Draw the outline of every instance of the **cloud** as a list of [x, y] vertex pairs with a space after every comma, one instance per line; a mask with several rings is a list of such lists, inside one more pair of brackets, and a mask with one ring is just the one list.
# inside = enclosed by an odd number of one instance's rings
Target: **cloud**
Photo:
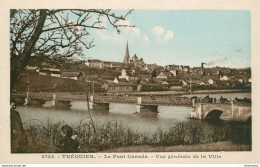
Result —
[[101, 22], [103, 22], [99, 24], [101, 24], [107, 29], [103, 30], [95, 30], [96, 35], [97, 35], [103, 40], [111, 41], [115, 42], [119, 42], [121, 40], [126, 40], [130, 38], [135, 38], [141, 36], [141, 30], [135, 27], [123, 27], [126, 26], [131, 26], [131, 22], [127, 20], [121, 20], [116, 23], [116, 25], [124, 25], [121, 27], [119, 27], [121, 33], [119, 35], [117, 32], [115, 28], [111, 28], [111, 26], [109, 26], [109, 24], [106, 18], [101, 18]]
[[102, 40], [106, 40], [110, 38], [110, 34], [106, 32], [108, 31], [104, 30], [95, 30], [96, 35], [98, 35]]
[[169, 30], [169, 32], [168, 30], [164, 37], [166, 40], [172, 39], [174, 37], [174, 33], [173, 32]]
[[127, 39], [123, 36], [125, 35], [119, 34], [115, 31], [111, 32], [107, 30], [95, 30], [95, 34], [100, 37], [101, 40], [106, 41], [116, 42], [117, 43], [123, 40], [125, 40]]
[[163, 27], [159, 26], [157, 26], [153, 28], [152, 31], [154, 34], [159, 36], [163, 34], [164, 32], [164, 31]]
[[[139, 30], [137, 27], [121, 27], [121, 29], [120, 29], [122, 32], [131, 33], [136, 36], [140, 36], [141, 34], [140, 28]], [[130, 21], [126, 20], [121, 20], [117, 22], [117, 25], [130, 26], [132, 26]]]
[[136, 36], [140, 36], [141, 34], [141, 33], [140, 29], [139, 29], [135, 27], [131, 28], [131, 29], [135, 34]]
[[157, 26], [155, 27], [151, 30], [151, 31], [155, 38], [157, 40], [162, 42], [162, 41], [166, 40], [166, 41], [174, 38], [174, 35], [173, 31], [169, 30], [166, 31], [162, 26]]
[[143, 35], [143, 39], [146, 41], [149, 41], [149, 39], [147, 35]]

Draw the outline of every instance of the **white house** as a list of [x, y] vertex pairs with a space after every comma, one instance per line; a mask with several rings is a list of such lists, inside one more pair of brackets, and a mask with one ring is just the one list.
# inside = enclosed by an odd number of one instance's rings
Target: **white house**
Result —
[[171, 70], [170, 73], [171, 71], [172, 75], [176, 77], [177, 75], [177, 70]]
[[230, 79], [225, 75], [221, 77], [220, 76], [220, 80], [225, 81]]
[[182, 80], [181, 82], [183, 83], [183, 86], [186, 86], [188, 83]]
[[206, 85], [205, 82], [202, 81], [198, 84], [201, 85]]
[[207, 83], [211, 85], [214, 84], [214, 80], [210, 79], [206, 82], [209, 82]]
[[51, 72], [50, 72], [49, 68], [42, 68], [40, 69], [39, 70], [39, 75], [44, 75], [45, 76], [50, 75]]
[[183, 69], [184, 72], [188, 72], [190, 69], [190, 67], [188, 66], [184, 66]]
[[170, 73], [172, 72], [168, 72], [164, 71], [162, 72], [157, 76], [155, 77], [158, 78], [162, 78], [166, 79], [174, 74]]
[[116, 76], [113, 82], [116, 83], [118, 83], [119, 82]]
[[31, 71], [35, 71], [39, 68], [38, 67], [30, 66], [27, 65], [25, 68], [26, 70]]
[[239, 79], [237, 80], [241, 83], [243, 83], [243, 79]]
[[147, 65], [142, 69], [145, 71], [149, 70], [148, 66]]
[[123, 70], [122, 68], [121, 74], [122, 75], [118, 77], [121, 78], [125, 78], [128, 82], [129, 80], [129, 76], [124, 68]]
[[52, 78], [53, 77], [60, 77], [61, 75], [61, 71], [58, 69], [51, 68], [49, 69], [51, 73]]
[[89, 68], [93, 68], [102, 69], [104, 68], [104, 62], [100, 61], [102, 60], [97, 60], [91, 59], [93, 60], [87, 60], [87, 62], [85, 62], [85, 65], [89, 67]]

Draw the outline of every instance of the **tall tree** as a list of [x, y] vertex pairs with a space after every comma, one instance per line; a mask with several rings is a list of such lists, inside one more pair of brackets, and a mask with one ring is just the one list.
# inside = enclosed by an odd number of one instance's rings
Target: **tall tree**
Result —
[[107, 29], [106, 21], [120, 34], [120, 27], [134, 27], [130, 25], [120, 24], [120, 21], [125, 19], [132, 11], [131, 9], [123, 15], [120, 15], [109, 9], [72, 9], [50, 10], [46, 9], [34, 10], [24, 9], [18, 10], [10, 10], [10, 48], [11, 70], [11, 90], [12, 90], [17, 80], [20, 73], [28, 64], [30, 57], [36, 55], [48, 55], [59, 54], [65, 56], [70, 57], [76, 54], [80, 56], [84, 56], [83, 51], [94, 47], [94, 40], [91, 36], [91, 29]]

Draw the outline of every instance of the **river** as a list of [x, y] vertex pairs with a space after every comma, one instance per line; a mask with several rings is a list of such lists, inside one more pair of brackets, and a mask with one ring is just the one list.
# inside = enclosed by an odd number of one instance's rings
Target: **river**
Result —
[[[132, 104], [115, 104], [111, 103], [109, 111], [91, 111], [94, 122], [99, 123], [115, 122], [122, 123], [124, 126], [129, 127], [135, 131], [148, 133], [156, 131], [160, 128], [166, 130], [173, 125], [179, 122], [186, 122], [191, 120], [189, 119], [190, 114], [190, 107], [161, 106], [157, 107], [159, 112], [157, 115], [153, 114], [144, 115], [140, 114], [136, 114], [136, 105]], [[58, 109], [51, 106], [51, 102], [47, 101], [43, 106], [17, 106], [17, 110], [20, 114], [22, 120], [26, 125], [32, 122], [39, 123], [46, 125], [49, 123], [54, 124], [59, 122], [64, 125], [66, 124], [71, 126], [76, 127], [82, 122], [90, 122], [90, 116], [87, 110], [87, 103], [82, 101], [72, 102], [72, 107], [69, 109]], [[203, 97], [207, 95], [218, 98], [222, 97], [227, 98], [236, 98], [234, 97], [243, 98], [251, 98], [251, 93], [223, 93], [221, 94], [196, 94], [196, 96]], [[184, 96], [190, 96], [189, 94]]]

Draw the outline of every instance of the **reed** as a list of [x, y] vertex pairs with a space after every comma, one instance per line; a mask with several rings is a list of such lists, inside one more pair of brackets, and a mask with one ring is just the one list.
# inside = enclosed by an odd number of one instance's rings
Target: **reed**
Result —
[[[203, 126], [200, 121], [191, 121], [178, 123], [168, 128], [167, 130], [160, 128], [153, 133], [138, 132], [133, 130], [122, 123], [117, 121], [103, 123], [95, 122], [96, 133], [94, 133], [93, 125], [89, 120], [81, 121], [78, 125], [71, 125], [75, 132], [79, 136], [80, 148], [81, 146], [80, 152], [95, 152], [107, 149], [135, 145], [157, 145], [161, 146], [184, 145], [188, 145], [202, 143], [206, 143], [229, 140], [237, 144], [251, 144], [251, 125], [245, 125], [241, 123], [226, 123], [220, 126], [215, 125], [207, 126]], [[54, 124], [49, 121], [48, 120], [46, 125], [37, 120], [26, 121], [24, 125], [28, 137], [29, 145], [27, 152], [59, 152], [59, 144], [62, 139], [61, 127], [66, 124], [63, 122], [59, 122]]]

